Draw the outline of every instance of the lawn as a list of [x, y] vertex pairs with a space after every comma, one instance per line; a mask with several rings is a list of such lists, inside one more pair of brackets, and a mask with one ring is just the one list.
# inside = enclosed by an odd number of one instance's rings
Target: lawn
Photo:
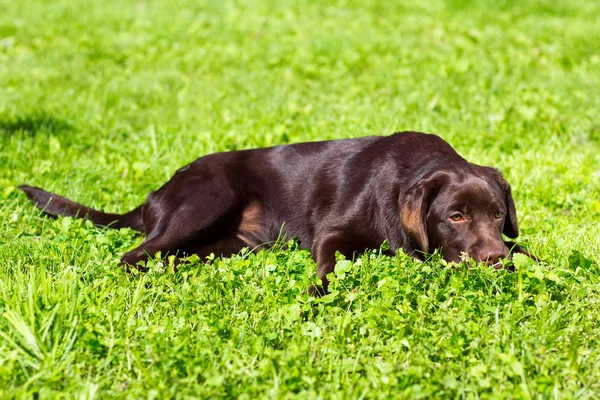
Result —
[[[403, 398], [596, 398], [600, 397], [600, 6], [597, 1], [354, 1], [86, 1], [0, 0], [0, 398]], [[316, 300], [303, 291], [317, 280], [311, 255], [293, 242], [279, 244], [272, 250], [204, 263], [192, 258], [175, 273], [168, 259], [154, 258], [148, 273], [129, 275], [117, 267], [119, 256], [142, 240], [133, 231], [101, 229], [84, 220], [45, 218], [16, 187], [23, 183], [39, 186], [106, 211], [122, 213], [138, 205], [181, 166], [207, 153], [313, 140], [390, 134], [403, 129], [438, 133], [471, 162], [499, 167], [512, 186], [520, 221], [520, 242], [545, 261], [540, 263], [516, 256], [514, 273], [473, 265], [448, 266], [436, 256], [421, 264], [402, 254], [388, 258], [376, 250], [338, 263], [330, 295]]]

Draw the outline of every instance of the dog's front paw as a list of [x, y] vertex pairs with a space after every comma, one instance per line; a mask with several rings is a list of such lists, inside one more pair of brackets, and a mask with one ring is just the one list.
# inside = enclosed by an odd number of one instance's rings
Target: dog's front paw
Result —
[[308, 294], [314, 297], [321, 297], [326, 295], [327, 293], [327, 291], [321, 286], [312, 285], [308, 287]]

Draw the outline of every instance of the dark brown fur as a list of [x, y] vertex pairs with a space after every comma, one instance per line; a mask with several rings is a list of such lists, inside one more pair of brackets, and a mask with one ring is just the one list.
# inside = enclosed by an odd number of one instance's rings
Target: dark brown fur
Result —
[[[404, 131], [387, 137], [370, 137], [288, 145], [269, 148], [211, 154], [200, 158], [181, 169], [161, 188], [150, 194], [143, 205], [123, 215], [103, 213], [34, 187], [24, 186], [19, 187], [47, 214], [89, 218], [96, 224], [115, 228], [128, 227], [143, 232], [147, 237], [140, 246], [123, 255], [121, 264], [136, 265], [155, 253], [214, 255], [230, 256], [245, 247], [253, 248], [266, 247], [279, 237], [298, 237], [301, 246], [310, 249], [318, 265], [317, 273], [323, 284], [323, 292], [327, 291], [327, 274], [334, 270], [336, 250], [350, 257], [353, 253], [379, 247], [386, 239], [393, 250], [401, 249], [418, 258], [438, 248], [447, 261], [459, 261], [464, 255], [496, 265], [499, 259], [509, 257], [509, 250], [501, 234], [514, 238], [519, 235], [516, 212], [509, 185], [496, 170], [467, 162], [438, 136]], [[453, 220], [457, 213], [463, 218], [459, 221]]]

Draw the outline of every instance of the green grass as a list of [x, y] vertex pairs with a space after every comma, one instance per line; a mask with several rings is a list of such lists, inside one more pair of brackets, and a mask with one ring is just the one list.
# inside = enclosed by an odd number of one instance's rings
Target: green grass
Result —
[[[600, 105], [600, 4], [596, 1], [343, 1], [137, 2], [41, 1], [16, 2], [0, 0], [0, 397], [161, 398], [177, 397], [304, 398], [374, 398], [438, 396], [457, 398], [597, 398], [600, 394]], [[206, 153], [311, 140], [386, 134], [403, 129], [438, 133], [472, 162], [499, 167], [513, 187], [522, 234], [519, 240], [546, 261], [539, 265], [517, 256], [515, 273], [463, 265], [451, 270], [438, 258], [420, 264], [401, 254], [391, 259], [373, 251], [352, 260], [340, 260], [330, 296], [317, 300], [302, 293], [316, 278], [314, 261], [293, 243], [267, 252], [241, 255], [204, 264], [192, 259], [174, 274], [167, 260], [154, 259], [150, 273], [130, 276], [116, 266], [120, 255], [141, 240], [130, 230], [99, 230], [86, 221], [44, 218], [15, 187], [22, 183], [37, 185], [107, 211], [122, 212], [133, 208], [184, 164]]]

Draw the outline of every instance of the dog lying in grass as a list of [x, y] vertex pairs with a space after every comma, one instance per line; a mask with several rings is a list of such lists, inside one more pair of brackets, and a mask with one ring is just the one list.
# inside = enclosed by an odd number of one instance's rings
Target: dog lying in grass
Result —
[[124, 214], [111, 214], [89, 208], [36, 187], [20, 186], [30, 199], [47, 214], [89, 218], [97, 225], [115, 228], [129, 227], [146, 235], [143, 244], [121, 256], [121, 264], [144, 269], [143, 263], [157, 252], [181, 255], [196, 254], [202, 258], [210, 255], [229, 256], [248, 246], [252, 249], [266, 247], [280, 236], [297, 237], [302, 248], [309, 248], [318, 266], [317, 273], [322, 282], [322, 288], [310, 288], [311, 293], [322, 294], [328, 290], [327, 274], [334, 271], [336, 250], [350, 258], [353, 253], [380, 247], [386, 239], [393, 250], [401, 249], [419, 259], [437, 249], [445, 260], [458, 262], [465, 255], [498, 268], [502, 265], [500, 261], [509, 257], [509, 250], [527, 253], [517, 246], [503, 240], [503, 234], [514, 239], [519, 234], [515, 206], [509, 185], [497, 170], [467, 162], [447, 143], [438, 136], [414, 132], [402, 132], [385, 137], [369, 137], [294, 144], [260, 149], [217, 153], [204, 156], [178, 170], [172, 178], [158, 190], [150, 194], [144, 204]]

